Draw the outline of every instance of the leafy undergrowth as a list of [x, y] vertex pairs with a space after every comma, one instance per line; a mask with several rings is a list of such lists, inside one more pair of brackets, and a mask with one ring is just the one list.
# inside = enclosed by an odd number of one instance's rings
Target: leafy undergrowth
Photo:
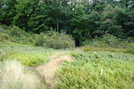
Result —
[[3, 42], [6, 40], [8, 41], [20, 43], [25, 44], [34, 44], [34, 46], [41, 46], [45, 48], [48, 47], [46, 48], [61, 49], [73, 48], [75, 47], [75, 43], [71, 36], [68, 35], [63, 33], [59, 33], [54, 31], [49, 31], [45, 33], [35, 34], [26, 32], [20, 28], [16, 26], [10, 26], [6, 29], [8, 30], [4, 30], [0, 32], [0, 41]]
[[107, 47], [103, 48], [91, 46], [84, 46], [83, 49], [85, 52], [90, 51], [106, 51], [115, 52], [119, 52], [130, 53], [134, 53], [134, 49], [132, 48], [124, 48], [126, 49], [119, 48], [115, 48], [109, 47], [105, 48]]
[[60, 70], [59, 71], [58, 75], [60, 79], [59, 81], [58, 88], [59, 89], [134, 89], [134, 59], [133, 61], [134, 55], [125, 53], [121, 53], [105, 51], [89, 52], [77, 51], [76, 50], [70, 54], [76, 59], [74, 61], [70, 63], [66, 62], [63, 63], [64, 67]]
[[23, 64], [29, 66], [36, 66], [47, 62], [48, 61], [48, 57], [51, 53], [51, 51], [47, 51], [52, 49], [49, 49], [45, 48], [47, 49], [40, 47], [36, 47], [29, 45], [24, 45], [19, 43], [15, 43], [7, 41], [3, 41], [5, 42], [0, 42], [0, 60], [3, 61], [9, 59], [14, 59], [18, 60]]

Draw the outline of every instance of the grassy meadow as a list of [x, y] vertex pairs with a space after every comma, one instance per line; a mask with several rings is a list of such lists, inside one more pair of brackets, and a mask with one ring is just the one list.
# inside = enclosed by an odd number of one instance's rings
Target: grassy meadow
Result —
[[[75, 48], [71, 46], [69, 49], [56, 49], [62, 46], [62, 48], [65, 47], [69, 46], [67, 42], [64, 47], [63, 44], [58, 44], [54, 42], [53, 43], [57, 44], [57, 46], [53, 46], [48, 43], [49, 47], [58, 47], [56, 48], [50, 48], [43, 46], [39, 45], [39, 46], [34, 45], [35, 40], [37, 44], [37, 39], [33, 40], [29, 42], [23, 42], [26, 41], [25, 39], [21, 40], [20, 38], [14, 39], [16, 38], [9, 34], [10, 30], [8, 33], [4, 32], [0, 32], [0, 85], [0, 89], [134, 89], [134, 52], [132, 47], [132, 49], [114, 48], [109, 47], [105, 48], [95, 47], [89, 45], [81, 47]], [[55, 72], [55, 76], [57, 84], [57, 85], [53, 87], [48, 87], [52, 85], [50, 85], [46, 83], [44, 78], [35, 71], [34, 68], [41, 65], [49, 62], [53, 56], [64, 56], [62, 55], [67, 55], [71, 56], [72, 60], [71, 62], [64, 61], [61, 65], [63, 66]], [[40, 39], [40, 42], [44, 41]], [[31, 39], [27, 36], [28, 37], [23, 37]], [[49, 84], [54, 84], [53, 82]], [[51, 39], [54, 40], [56, 39]], [[49, 65], [52, 66], [54, 65]], [[50, 70], [52, 69], [47, 69]]]
[[74, 61], [70, 63], [66, 62], [62, 64], [65, 66], [60, 70], [59, 76], [60, 80], [58, 88], [61, 89], [133, 89], [134, 87], [134, 55], [132, 54], [120, 52], [99, 51], [91, 51], [85, 52], [81, 50], [78, 51], [74, 50], [76, 51], [72, 51], [71, 53], [72, 57], [73, 55]]

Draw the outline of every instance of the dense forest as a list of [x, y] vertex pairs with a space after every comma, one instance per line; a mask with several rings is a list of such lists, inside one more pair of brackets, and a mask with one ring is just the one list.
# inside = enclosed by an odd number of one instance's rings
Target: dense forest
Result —
[[101, 37], [106, 34], [111, 34], [119, 38], [124, 39], [134, 36], [134, 1], [132, 0], [0, 0], [0, 24], [4, 24], [8, 26], [16, 25], [22, 29], [27, 32], [34, 33], [44, 33], [48, 31], [54, 31], [62, 33], [63, 32], [70, 35], [74, 38], [76, 42], [76, 46], [80, 46], [83, 41], [88, 40], [95, 38]]

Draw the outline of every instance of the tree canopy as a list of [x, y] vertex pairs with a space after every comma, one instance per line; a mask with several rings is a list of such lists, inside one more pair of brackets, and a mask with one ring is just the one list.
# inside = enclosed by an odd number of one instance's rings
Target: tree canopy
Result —
[[76, 42], [76, 45], [79, 46], [83, 41], [92, 39], [92, 38], [104, 36], [102, 35], [107, 34], [111, 34], [121, 38], [125, 38], [130, 37], [134, 35], [134, 1], [132, 0], [80, 0], [0, 0], [0, 23], [3, 24], [10, 26], [11, 25], [15, 25], [28, 32], [39, 33], [49, 31], [53, 29], [54, 30], [58, 32], [64, 32], [68, 34], [72, 35]]

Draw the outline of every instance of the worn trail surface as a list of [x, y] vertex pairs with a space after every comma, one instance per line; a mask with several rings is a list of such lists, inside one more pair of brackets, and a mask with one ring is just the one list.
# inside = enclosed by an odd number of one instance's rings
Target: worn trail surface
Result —
[[44, 78], [47, 85], [46, 89], [47, 88], [51, 89], [55, 89], [56, 84], [57, 86], [57, 81], [55, 75], [55, 71], [63, 66], [60, 64], [63, 63], [66, 59], [66, 61], [71, 62], [71, 57], [67, 55], [62, 54], [64, 53], [59, 53], [57, 54], [56, 54], [50, 57], [50, 61], [47, 63], [36, 67], [36, 71]]

